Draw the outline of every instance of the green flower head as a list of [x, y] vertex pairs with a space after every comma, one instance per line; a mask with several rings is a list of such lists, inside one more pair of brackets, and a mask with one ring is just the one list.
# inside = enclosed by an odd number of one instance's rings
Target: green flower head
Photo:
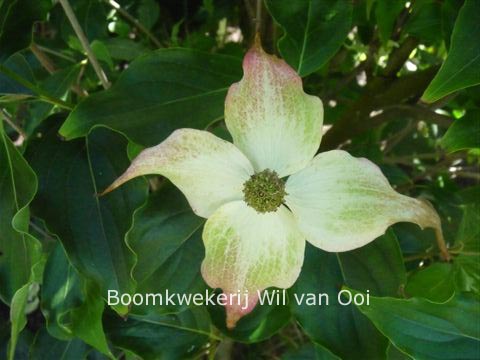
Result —
[[247, 52], [243, 62], [244, 75], [240, 82], [233, 84], [229, 89], [225, 104], [225, 123], [233, 138], [233, 144], [223, 140], [206, 131], [191, 129], [178, 129], [160, 144], [141, 152], [124, 174], [105, 191], [110, 191], [134, 177], [149, 174], [159, 174], [165, 176], [183, 192], [196, 214], [207, 219], [203, 233], [206, 254], [202, 266], [202, 276], [212, 288], [221, 288], [225, 294], [249, 293], [250, 304], [245, 310], [236, 304], [227, 305], [227, 325], [232, 328], [240, 318], [254, 308], [258, 300], [257, 293], [269, 287], [290, 288], [298, 277], [303, 263], [306, 241], [323, 250], [333, 252], [347, 251], [366, 245], [382, 234], [391, 224], [402, 221], [414, 222], [423, 227], [440, 228], [440, 221], [435, 211], [426, 203], [400, 194], [394, 191], [378, 167], [367, 159], [353, 157], [344, 151], [336, 150], [316, 154], [322, 137], [323, 107], [320, 98], [303, 93], [301, 78], [284, 61], [265, 53], [258, 43]]

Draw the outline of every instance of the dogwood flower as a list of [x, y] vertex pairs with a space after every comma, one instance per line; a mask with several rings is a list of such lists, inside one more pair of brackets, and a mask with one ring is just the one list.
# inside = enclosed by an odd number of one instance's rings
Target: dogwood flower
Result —
[[267, 54], [257, 42], [247, 53], [243, 62], [244, 78], [230, 87], [225, 104], [225, 123], [233, 139], [233, 144], [223, 140], [206, 131], [191, 129], [178, 129], [159, 145], [144, 150], [134, 160], [131, 165], [106, 191], [110, 191], [132, 178], [148, 174], [159, 174], [165, 176], [182, 191], [196, 214], [207, 219], [203, 232], [203, 239], [206, 253], [201, 270], [206, 283], [213, 288], [221, 288], [226, 295], [248, 292], [248, 307], [234, 303], [226, 305], [228, 326], [233, 327], [239, 318], [251, 311], [258, 301], [257, 293], [269, 287], [290, 288], [298, 277], [303, 263], [306, 240], [320, 249], [331, 252], [347, 251], [366, 245], [384, 233], [387, 228], [394, 223], [404, 221], [416, 223], [422, 227], [440, 228], [440, 220], [434, 209], [426, 203], [400, 194], [394, 191], [378, 167], [367, 159], [353, 157], [345, 151], [333, 150], [316, 155], [322, 137], [323, 107], [320, 98], [303, 93], [301, 78], [282, 60]]

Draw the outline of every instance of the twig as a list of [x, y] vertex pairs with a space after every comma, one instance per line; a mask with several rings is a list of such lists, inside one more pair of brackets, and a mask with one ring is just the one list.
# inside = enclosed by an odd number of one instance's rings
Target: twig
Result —
[[161, 43], [139, 20], [134, 17], [124, 9], [115, 1], [113, 0], [104, 0], [105, 4], [106, 3], [115, 9], [119, 14], [136, 27], [147, 36], [152, 43], [159, 48], [163, 47]]
[[464, 171], [457, 171], [452, 174], [454, 174], [459, 177], [467, 178], [469, 179], [480, 180], [480, 175], [479, 173]]
[[56, 68], [54, 64], [50, 58], [43, 52], [39, 48], [35, 43], [30, 44], [30, 49], [42, 66], [51, 74], [55, 72]]
[[37, 44], [34, 45], [40, 50], [44, 52], [58, 57], [73, 63], [75, 63], [77, 62], [75, 58], [69, 56], [62, 53], [48, 48]]
[[[39, 46], [33, 43], [32, 43], [30, 47], [30, 48], [32, 52], [39, 61], [44, 68], [51, 74], [55, 72], [56, 71], [56, 67], [52, 60], [49, 58]], [[75, 84], [71, 86], [71, 90], [77, 94], [78, 96], [82, 97], [86, 96], [85, 91], [78, 85], [80, 84]]]
[[80, 25], [74, 13], [72, 8], [67, 0], [59, 0], [59, 1], [63, 8], [67, 17], [69, 20], [87, 55], [87, 56], [93, 67], [104, 88], [107, 89], [111, 86], [104, 72], [94, 54], [91, 48], [87, 38]]
[[9, 125], [24, 139], [28, 138], [27, 137], [26, 133], [17, 125], [16, 125], [10, 117], [10, 116], [2, 107], [1, 111], [2, 117], [5, 122]]

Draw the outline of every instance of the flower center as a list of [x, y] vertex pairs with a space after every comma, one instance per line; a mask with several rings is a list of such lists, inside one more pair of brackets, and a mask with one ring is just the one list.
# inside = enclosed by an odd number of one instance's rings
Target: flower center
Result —
[[251, 207], [261, 213], [272, 212], [276, 210], [283, 202], [285, 195], [286, 195], [284, 182], [279, 178], [277, 172], [267, 169], [251, 176], [250, 179], [245, 182], [243, 190], [245, 202]]

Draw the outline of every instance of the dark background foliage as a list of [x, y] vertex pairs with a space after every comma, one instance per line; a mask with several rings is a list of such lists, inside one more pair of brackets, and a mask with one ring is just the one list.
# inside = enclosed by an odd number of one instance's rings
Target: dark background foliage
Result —
[[[141, 359], [444, 359], [480, 357], [480, 214], [479, 210], [480, 100], [480, 0], [139, 0], [0, 0], [0, 273], [0, 358], [31, 359]], [[305, 90], [324, 100], [326, 130], [320, 151], [339, 147], [379, 164], [395, 189], [406, 195], [427, 198], [439, 212], [452, 261], [442, 260], [432, 232], [409, 224], [395, 224], [386, 234], [364, 248], [341, 254], [326, 253], [308, 245], [302, 274], [287, 296], [310, 292], [331, 294], [330, 306], [259, 306], [232, 331], [226, 330], [224, 309], [215, 307], [158, 306], [108, 307], [104, 301], [108, 288], [128, 293], [169, 291], [188, 294], [207, 289], [199, 271], [204, 252], [201, 236], [203, 221], [192, 213], [182, 194], [162, 178], [135, 179], [104, 198], [93, 196], [116, 178], [142, 148], [157, 144], [177, 128], [190, 127], [209, 130], [220, 136], [228, 137], [223, 121], [223, 105], [227, 88], [242, 76], [241, 61], [257, 30], [267, 51], [285, 59], [303, 78]], [[370, 306], [341, 306], [334, 300], [343, 286], [372, 295]]]

